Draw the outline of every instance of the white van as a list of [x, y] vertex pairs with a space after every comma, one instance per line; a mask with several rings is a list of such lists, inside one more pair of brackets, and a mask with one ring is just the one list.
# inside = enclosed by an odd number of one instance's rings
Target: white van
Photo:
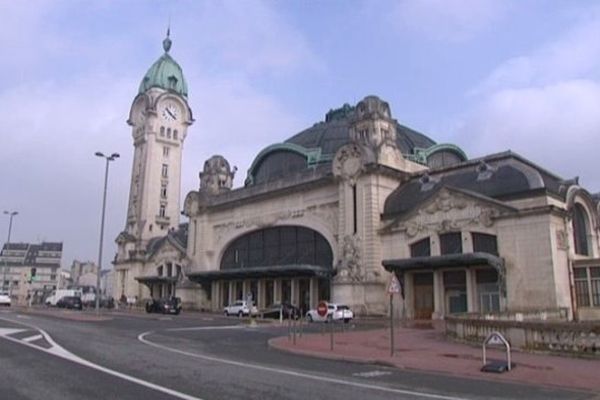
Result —
[[71, 296], [82, 298], [82, 291], [74, 289], [59, 289], [61, 290], [56, 290], [52, 292], [50, 296], [44, 301], [47, 306], [56, 306], [57, 302], [64, 297]]

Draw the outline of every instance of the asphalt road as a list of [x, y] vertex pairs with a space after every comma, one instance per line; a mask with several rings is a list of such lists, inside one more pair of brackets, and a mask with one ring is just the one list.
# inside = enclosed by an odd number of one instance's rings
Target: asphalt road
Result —
[[466, 379], [428, 373], [409, 372], [383, 366], [317, 359], [283, 353], [269, 348], [267, 342], [269, 338], [288, 334], [286, 328], [273, 324], [262, 324], [251, 328], [245, 321], [208, 314], [193, 314], [174, 316], [135, 314], [107, 314], [105, 320], [90, 322], [66, 319], [64, 314], [53, 311], [42, 314], [23, 314], [14, 310], [1, 310], [0, 315], [0, 399], [142, 399], [146, 400], [179, 398], [193, 400], [236, 399], [442, 399], [591, 399], [593, 395], [588, 393]]

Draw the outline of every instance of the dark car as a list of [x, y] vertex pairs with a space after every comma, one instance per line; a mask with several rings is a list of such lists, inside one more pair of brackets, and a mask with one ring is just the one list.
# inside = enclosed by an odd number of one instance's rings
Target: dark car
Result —
[[178, 315], [182, 309], [181, 302], [180, 298], [174, 297], [169, 298], [153, 299], [151, 301], [147, 302], [145, 307], [147, 313], [152, 313], [173, 314]]
[[299, 308], [289, 303], [276, 303], [264, 310], [262, 314], [264, 318], [277, 318], [289, 319], [287, 318], [299, 319], [301, 315]]
[[66, 296], [62, 298], [56, 303], [56, 306], [60, 308], [73, 309], [81, 310], [83, 309], [83, 305], [81, 300], [80, 297], [72, 296]]

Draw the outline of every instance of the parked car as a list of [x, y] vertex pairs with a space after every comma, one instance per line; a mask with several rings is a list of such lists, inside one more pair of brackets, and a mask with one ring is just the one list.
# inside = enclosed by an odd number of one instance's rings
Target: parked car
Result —
[[179, 315], [182, 309], [181, 303], [181, 299], [177, 297], [169, 297], [171, 298], [152, 299], [151, 301], [147, 302], [145, 308], [147, 313], [153, 313], [172, 314]]
[[330, 320], [337, 321], [342, 320], [346, 323], [353, 319], [354, 315], [352, 310], [348, 306], [339, 304], [329, 303], [327, 305], [327, 314], [323, 317], [319, 315], [316, 309], [309, 310], [306, 315], [307, 322], [326, 322]]
[[0, 292], [0, 306], [5, 306], [10, 307], [11, 305], [11, 299], [8, 293], [6, 292]]
[[224, 308], [224, 315], [228, 316], [232, 315], [243, 316], [258, 315], [258, 309], [254, 306], [250, 306], [247, 301], [239, 300], [234, 303]]
[[299, 319], [301, 315], [299, 308], [289, 303], [275, 303], [268, 308], [262, 312], [263, 318], [273, 318], [280, 319], [280, 314], [283, 319], [293, 318], [294, 319]]
[[83, 305], [80, 297], [72, 296], [65, 296], [60, 299], [56, 304], [56, 306], [60, 308], [73, 309], [81, 310], [83, 309]]

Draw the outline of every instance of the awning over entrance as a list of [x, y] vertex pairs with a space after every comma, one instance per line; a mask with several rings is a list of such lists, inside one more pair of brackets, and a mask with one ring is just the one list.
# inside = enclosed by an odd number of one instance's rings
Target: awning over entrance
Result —
[[406, 271], [433, 270], [443, 268], [462, 268], [470, 266], [479, 266], [486, 265], [494, 268], [498, 273], [498, 281], [503, 294], [506, 295], [506, 272], [504, 259], [498, 256], [492, 254], [480, 252], [469, 253], [451, 254], [436, 256], [407, 258], [401, 259], [383, 260], [382, 264], [387, 271], [402, 274]]
[[142, 276], [140, 277], [135, 277], [134, 279], [138, 281], [140, 283], [144, 284], [148, 286], [152, 284], [161, 283], [173, 283], [177, 282], [177, 277], [152, 276]]
[[401, 259], [383, 260], [382, 263], [385, 269], [389, 271], [401, 272], [410, 270], [461, 267], [476, 265], [488, 265], [495, 268], [500, 272], [504, 270], [504, 260], [500, 257], [488, 253], [478, 252], [470, 253], [450, 254], [437, 256], [419, 257]]
[[333, 269], [321, 266], [311, 265], [286, 265], [282, 266], [275, 266], [255, 267], [228, 269], [212, 271], [188, 273], [187, 276], [191, 281], [201, 283], [208, 283], [218, 280], [238, 280], [247, 279], [270, 278], [297, 277], [322, 277], [326, 278], [331, 277], [334, 273]]

